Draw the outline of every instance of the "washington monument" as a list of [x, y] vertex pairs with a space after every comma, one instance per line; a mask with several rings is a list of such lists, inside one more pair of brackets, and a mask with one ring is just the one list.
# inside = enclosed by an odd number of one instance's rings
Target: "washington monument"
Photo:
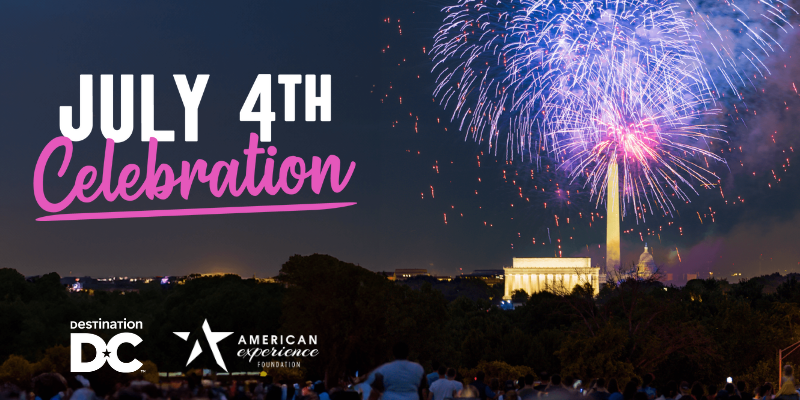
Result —
[[620, 215], [618, 165], [615, 158], [609, 164], [608, 171], [607, 194], [607, 231], [606, 254], [606, 273], [616, 270], [620, 267]]

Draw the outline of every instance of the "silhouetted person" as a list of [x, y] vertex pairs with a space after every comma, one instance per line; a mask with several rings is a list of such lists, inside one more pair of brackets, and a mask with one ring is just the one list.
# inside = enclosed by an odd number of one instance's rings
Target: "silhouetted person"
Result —
[[36, 400], [61, 400], [60, 392], [65, 392], [67, 385], [65, 378], [61, 375], [57, 373], [45, 373], [40, 375], [39, 375], [33, 379], [34, 393], [36, 397]]
[[495, 396], [494, 392], [486, 385], [484, 381], [485, 377], [485, 373], [482, 371], [477, 371], [475, 379], [472, 383], [472, 386], [474, 386], [478, 393], [478, 395], [481, 400], [485, 400], [494, 398]]
[[383, 377], [383, 400], [419, 400], [419, 390], [427, 386], [423, 367], [419, 364], [408, 360], [409, 352], [408, 345], [402, 342], [393, 345], [393, 354], [396, 360], [382, 365], [369, 374], [367, 381], [371, 386], [374, 381], [376, 373], [380, 373]]
[[532, 374], [527, 374], [524, 378], [524, 385], [517, 393], [518, 398], [521, 400], [531, 400], [536, 398], [539, 392], [533, 387], [534, 382], [534, 378]]

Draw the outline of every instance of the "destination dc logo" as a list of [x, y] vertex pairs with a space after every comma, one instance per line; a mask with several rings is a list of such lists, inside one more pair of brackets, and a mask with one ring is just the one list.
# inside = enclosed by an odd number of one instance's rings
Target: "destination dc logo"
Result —
[[[103, 338], [94, 334], [86, 333], [70, 333], [70, 366], [71, 372], [92, 372], [97, 370], [107, 363], [116, 371], [122, 373], [128, 373], [133, 372], [141, 368], [143, 364], [136, 359], [128, 362], [121, 361], [118, 356], [118, 348], [125, 343], [136, 346], [143, 341], [138, 335], [130, 332], [123, 332], [114, 336], [106, 343]], [[139, 330], [143, 329], [142, 321], [129, 321], [125, 319], [118, 321], [110, 321], [100, 319], [93, 321], [70, 321], [70, 330]], [[95, 348], [95, 358], [87, 362], [82, 362], [82, 348], [85, 343]]]

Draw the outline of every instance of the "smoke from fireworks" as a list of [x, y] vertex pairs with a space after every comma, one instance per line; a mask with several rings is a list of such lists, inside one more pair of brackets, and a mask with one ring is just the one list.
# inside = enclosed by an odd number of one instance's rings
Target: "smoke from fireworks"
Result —
[[[714, 149], [713, 142], [721, 143], [722, 126], [706, 122], [719, 113], [718, 99], [724, 96], [741, 98], [741, 89], [750, 81], [744, 63], [762, 73], [770, 73], [750, 47], [767, 56], [781, 46], [760, 24], [752, 24], [742, 9], [731, 3], [721, 3], [741, 25], [738, 32], [720, 30], [707, 14], [699, 13], [690, 2], [632, 0], [608, 1], [582, 0], [543, 0], [487, 1], [463, 0], [444, 10], [447, 14], [432, 49], [437, 77], [435, 95], [445, 108], [451, 107], [461, 129], [478, 142], [487, 141], [495, 154], [502, 145], [509, 160], [520, 154], [522, 160], [537, 163], [546, 155], [568, 173], [570, 181], [582, 180], [598, 203], [604, 196], [610, 162], [618, 162], [622, 176], [623, 216], [627, 203], [640, 210], [670, 214], [676, 200], [689, 201], [688, 191], [695, 192], [694, 186], [712, 187], [720, 182], [709, 163], [726, 162]], [[789, 27], [783, 9], [786, 3], [765, 1], [760, 15], [782, 31]], [[701, 49], [712, 47], [716, 58], [710, 61]], [[750, 38], [746, 45], [730, 39], [731, 35]], [[721, 93], [717, 81], [726, 84]]]

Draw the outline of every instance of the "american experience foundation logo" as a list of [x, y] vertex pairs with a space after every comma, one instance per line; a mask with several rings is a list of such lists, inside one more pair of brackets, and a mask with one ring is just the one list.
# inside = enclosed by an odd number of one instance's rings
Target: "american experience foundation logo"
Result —
[[[92, 372], [97, 370], [107, 363], [116, 371], [122, 373], [129, 373], [138, 370], [143, 364], [136, 359], [128, 362], [121, 361], [118, 355], [119, 346], [126, 343], [135, 347], [143, 340], [137, 335], [130, 332], [122, 332], [112, 337], [107, 343], [99, 336], [89, 333], [71, 333], [70, 344], [70, 366], [71, 372]], [[110, 321], [100, 319], [93, 321], [70, 321], [70, 330], [135, 330], [142, 330], [142, 321], [129, 321], [125, 319], [118, 321]], [[95, 358], [87, 362], [82, 362], [82, 350], [84, 343], [95, 348]]]
[[[74, 143], [85, 140], [93, 130], [93, 75], [80, 75], [80, 106], [78, 128], [73, 125], [73, 106], [61, 106], [59, 111], [61, 136], [52, 139], [43, 149], [35, 166], [33, 183], [36, 202], [45, 212], [60, 213], [76, 200], [90, 204], [102, 195], [108, 203], [117, 200], [133, 201], [142, 197], [164, 200], [177, 191], [183, 199], [188, 200], [194, 181], [206, 184], [213, 195], [220, 198], [226, 191], [237, 197], [247, 191], [252, 197], [264, 193], [275, 195], [280, 192], [293, 195], [299, 192], [306, 181], [310, 181], [311, 190], [319, 195], [328, 175], [331, 190], [338, 194], [346, 187], [355, 169], [355, 162], [350, 162], [344, 177], [340, 177], [341, 163], [337, 156], [331, 154], [324, 160], [314, 156], [309, 166], [301, 157], [289, 156], [276, 166], [277, 147], [260, 148], [257, 143], [272, 141], [271, 123], [275, 121], [275, 112], [271, 111], [272, 77], [269, 73], [258, 75], [240, 111], [240, 121], [260, 121], [260, 134], [251, 133], [248, 146], [243, 152], [246, 157], [242, 182], [238, 160], [218, 161], [210, 168], [206, 161], [198, 159], [193, 163], [184, 160], [178, 169], [157, 162], [158, 142], [175, 142], [174, 130], [155, 130], [154, 125], [154, 76], [145, 74], [141, 76], [141, 141], [150, 143], [145, 168], [129, 163], [121, 169], [114, 185], [112, 174], [115, 146], [131, 137], [134, 127], [133, 75], [121, 75], [121, 103], [120, 129], [114, 128], [114, 75], [100, 75], [100, 131], [106, 139], [104, 162], [100, 173], [94, 166], [86, 165], [78, 171], [69, 194], [59, 199], [53, 199], [53, 194], [46, 195], [45, 178], [56, 165], [58, 178], [64, 177], [70, 167]], [[52, 221], [173, 216], [321, 210], [353, 206], [355, 202], [324, 203], [160, 210], [122, 211], [90, 213], [57, 214], [40, 217], [37, 221]], [[295, 122], [295, 87], [302, 84], [305, 88], [305, 122], [316, 122], [318, 108], [321, 121], [331, 121], [331, 75], [320, 75], [320, 96], [317, 95], [317, 75], [280, 74], [277, 80], [284, 88], [284, 121]], [[185, 112], [185, 142], [198, 142], [198, 109], [210, 75], [198, 74], [191, 88], [185, 75], [173, 75]], [[256, 176], [256, 166], [259, 156], [266, 152], [267, 156], [260, 181]], [[259, 105], [260, 111], [255, 111], [256, 101]]]
[[[319, 353], [319, 349], [312, 347], [318, 344], [317, 335], [248, 335], [240, 334], [237, 343], [236, 357], [249, 362], [260, 368], [300, 368], [301, 364], [299, 360], [303, 358], [316, 357]], [[207, 320], [202, 323], [202, 329], [217, 365], [225, 371], [228, 372], [222, 353], [219, 348], [218, 343], [235, 332], [213, 332]], [[198, 339], [196, 339], [186, 364], [187, 367], [203, 352]], [[172, 332], [185, 341], [189, 341], [190, 332]]]

